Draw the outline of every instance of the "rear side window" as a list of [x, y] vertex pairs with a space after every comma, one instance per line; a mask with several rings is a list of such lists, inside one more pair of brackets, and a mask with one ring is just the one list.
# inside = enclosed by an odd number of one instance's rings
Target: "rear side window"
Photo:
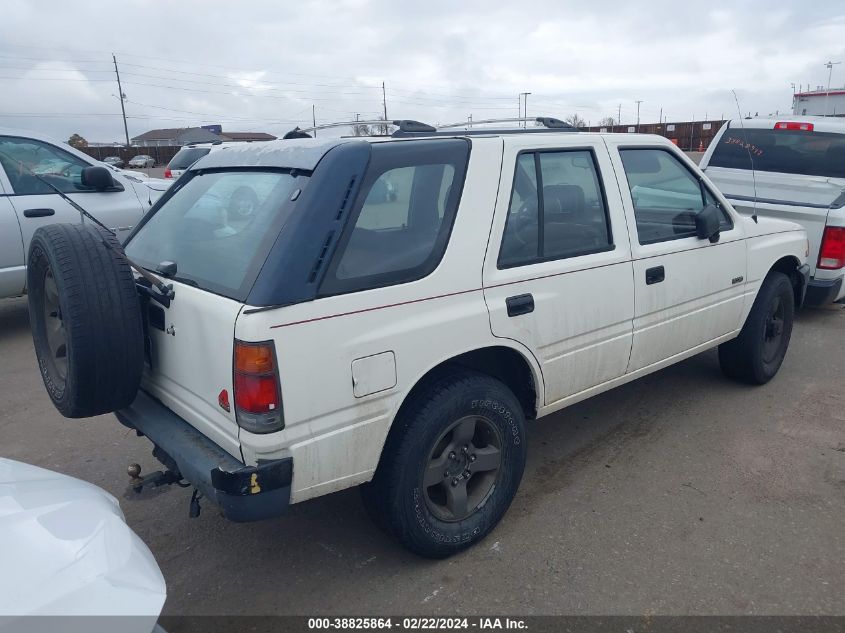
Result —
[[[660, 149], [621, 149], [620, 154], [629, 186], [635, 214], [639, 244], [648, 244], [696, 236], [695, 215], [709, 204], [719, 206], [700, 180], [670, 152]], [[721, 231], [732, 229], [730, 218], [722, 208]]]
[[524, 152], [518, 156], [510, 205], [497, 267], [504, 268], [595, 253], [613, 249], [613, 245], [604, 198], [594, 157], [590, 150]]
[[836, 178], [845, 178], [845, 134], [809, 131], [748, 128], [744, 130], [736, 123], [731, 123], [731, 127], [725, 130], [709, 161], [709, 166], [749, 170], [753, 167], [755, 170]]
[[171, 170], [186, 170], [195, 162], [210, 152], [210, 148], [184, 147], [177, 152], [168, 165]]
[[126, 246], [127, 254], [145, 268], [156, 270], [163, 261], [175, 262], [177, 266], [175, 279], [239, 301], [244, 300], [286, 219], [286, 202], [290, 197], [297, 179], [287, 172], [245, 170], [216, 172], [197, 174], [175, 192], [139, 229]]
[[469, 150], [469, 142], [459, 139], [378, 143], [373, 145], [371, 161], [346, 228], [321, 287], [321, 295], [342, 293], [408, 282], [424, 277], [436, 267], [443, 255], [454, 219], [463, 184]]

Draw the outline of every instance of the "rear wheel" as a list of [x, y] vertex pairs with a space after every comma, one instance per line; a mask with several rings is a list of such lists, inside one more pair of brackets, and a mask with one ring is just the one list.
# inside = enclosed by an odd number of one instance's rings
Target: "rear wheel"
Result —
[[516, 398], [504, 384], [488, 376], [472, 372], [461, 372], [445, 376], [432, 383], [404, 408], [384, 448], [380, 465], [372, 482], [363, 488], [365, 504], [373, 519], [412, 551], [426, 557], [443, 558], [466, 548], [484, 537], [500, 520], [514, 497], [524, 469], [526, 455], [523, 412]]
[[719, 346], [719, 360], [722, 371], [730, 378], [752, 384], [765, 384], [777, 373], [785, 357], [791, 336], [794, 318], [794, 295], [791, 283], [787, 276], [780, 272], [772, 271], [767, 275], [762, 284], [751, 310], [739, 336], [735, 339]]
[[31, 241], [28, 260], [27, 277], [30, 323], [39, 368], [47, 391], [56, 408], [66, 417], [77, 418], [107, 413], [131, 404], [138, 390], [143, 364], [143, 332], [139, 302], [133, 275], [127, 263], [104, 244], [104, 239], [120, 249], [117, 239], [108, 232], [90, 225], [56, 224], [38, 228]]

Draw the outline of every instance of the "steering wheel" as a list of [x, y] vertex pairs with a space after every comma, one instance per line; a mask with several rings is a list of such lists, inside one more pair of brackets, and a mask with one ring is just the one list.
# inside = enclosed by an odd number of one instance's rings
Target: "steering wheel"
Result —
[[523, 247], [527, 246], [536, 239], [537, 230], [539, 221], [538, 214], [538, 205], [536, 200], [530, 199], [522, 203], [519, 209], [508, 218], [508, 233]]

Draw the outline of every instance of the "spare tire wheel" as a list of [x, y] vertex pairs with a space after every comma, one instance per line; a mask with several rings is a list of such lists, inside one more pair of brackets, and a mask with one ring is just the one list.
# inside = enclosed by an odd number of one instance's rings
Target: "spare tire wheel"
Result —
[[144, 362], [143, 326], [140, 305], [133, 275], [127, 262], [105, 244], [104, 240], [121, 250], [117, 237], [91, 224], [54, 224], [38, 228], [34, 234], [29, 248], [27, 278], [30, 324], [39, 367], [47, 392], [61, 415], [70, 418], [88, 417], [114, 411], [130, 405], [137, 394]]

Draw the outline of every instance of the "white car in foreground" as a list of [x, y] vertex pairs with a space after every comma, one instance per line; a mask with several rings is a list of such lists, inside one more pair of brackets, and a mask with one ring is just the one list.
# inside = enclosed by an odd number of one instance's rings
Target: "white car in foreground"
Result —
[[791, 116], [779, 118], [759, 118], [728, 121], [719, 132], [701, 160], [700, 166], [711, 180], [717, 185], [736, 210], [747, 216], [754, 214], [793, 221], [805, 227], [809, 238], [811, 275], [806, 300], [808, 304], [820, 305], [845, 299], [845, 119], [830, 117], [806, 117]]
[[125, 239], [144, 214], [173, 182], [165, 180], [148, 178], [141, 173], [134, 173], [108, 166], [65, 144], [36, 133], [0, 128], [0, 299], [23, 294], [26, 290], [25, 256], [33, 233], [41, 226], [56, 223], [80, 223], [80, 212], [51, 188], [56, 187], [116, 232], [118, 239]]
[[0, 458], [0, 629], [1, 633], [48, 629], [59, 631], [143, 633], [159, 630], [156, 623], [166, 598], [166, 586], [160, 570], [149, 549], [126, 524], [117, 499], [92, 484], [31, 465]]

